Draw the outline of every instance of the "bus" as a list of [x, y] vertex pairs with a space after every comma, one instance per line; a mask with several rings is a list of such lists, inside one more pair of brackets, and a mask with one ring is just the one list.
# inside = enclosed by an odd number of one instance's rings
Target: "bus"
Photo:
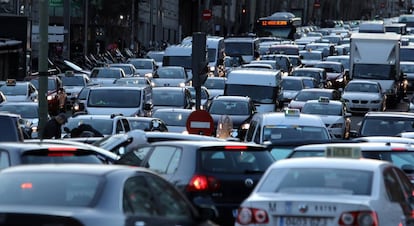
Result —
[[262, 37], [270, 36], [275, 37], [281, 38], [283, 39], [294, 40], [294, 36], [296, 32], [296, 28], [302, 26], [302, 19], [289, 12], [276, 12], [270, 16], [266, 17], [259, 18], [256, 23], [256, 30], [257, 36]]

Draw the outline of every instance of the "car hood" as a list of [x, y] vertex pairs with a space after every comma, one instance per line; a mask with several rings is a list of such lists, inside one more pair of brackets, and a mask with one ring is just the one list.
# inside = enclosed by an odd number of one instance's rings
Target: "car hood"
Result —
[[294, 98], [299, 91], [297, 90], [283, 90], [283, 92], [282, 97], [286, 99], [290, 99]]
[[317, 115], [320, 117], [324, 124], [331, 124], [337, 122], [342, 122], [343, 120], [344, 119], [340, 116], [332, 115]]
[[87, 107], [87, 110], [88, 114], [95, 115], [106, 115], [117, 114], [119, 113], [123, 115], [124, 116], [136, 116], [139, 112], [139, 107], [131, 108], [111, 108], [107, 107], [103, 108], [93, 107]]
[[9, 102], [28, 102], [29, 100], [27, 96], [8, 96], [10, 95], [6, 96], [6, 100]]
[[347, 91], [343, 93], [342, 98], [345, 99], [357, 99], [372, 100], [376, 100], [381, 99], [381, 96], [377, 93], [358, 92], [351, 92]]
[[155, 85], [156, 86], [180, 86], [180, 84], [183, 84], [187, 82], [183, 79], [177, 79], [159, 78], [153, 78], [152, 81]]

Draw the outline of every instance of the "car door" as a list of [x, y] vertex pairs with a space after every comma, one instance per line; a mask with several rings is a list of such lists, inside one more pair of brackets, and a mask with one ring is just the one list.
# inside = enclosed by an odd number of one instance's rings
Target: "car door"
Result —
[[159, 177], [150, 173], [139, 172], [140, 173], [131, 177], [125, 181], [123, 196], [123, 208], [126, 218], [126, 226], [147, 225], [197, 225], [197, 214], [192, 206], [171, 184]]

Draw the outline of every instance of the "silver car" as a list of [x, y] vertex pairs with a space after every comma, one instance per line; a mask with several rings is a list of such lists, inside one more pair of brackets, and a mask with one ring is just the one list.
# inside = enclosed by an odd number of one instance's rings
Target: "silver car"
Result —
[[386, 111], [386, 106], [387, 98], [384, 91], [379, 83], [374, 81], [362, 80], [351, 80], [344, 89], [342, 96], [342, 100], [346, 103], [347, 111], [355, 113], [365, 113], [369, 111]]

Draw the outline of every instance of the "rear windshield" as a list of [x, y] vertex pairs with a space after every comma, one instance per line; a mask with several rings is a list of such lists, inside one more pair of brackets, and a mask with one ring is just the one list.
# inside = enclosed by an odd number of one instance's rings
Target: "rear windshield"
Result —
[[58, 163], [75, 163], [96, 164], [102, 164], [103, 162], [98, 156], [93, 153], [87, 151], [83, 152], [66, 151], [51, 151], [39, 150], [37, 151], [29, 151], [24, 153], [21, 158], [22, 164], [35, 164]]
[[342, 169], [331, 169], [327, 170], [323, 168], [292, 168], [288, 169], [274, 169], [268, 174], [266, 178], [262, 178], [264, 182], [258, 189], [258, 192], [288, 193], [299, 194], [338, 194], [361, 195], [367, 196], [371, 195], [373, 172], [369, 171]]
[[402, 118], [394, 117], [376, 117], [374, 118], [365, 118], [360, 128], [360, 136], [394, 136], [402, 132], [414, 132], [414, 119], [406, 117], [407, 118], [401, 117]]
[[89, 175], [83, 175], [68, 173], [60, 174], [52, 173], [30, 173], [24, 172], [24, 174], [4, 174], [0, 176], [0, 182], [2, 185], [0, 191], [0, 205], [29, 205], [52, 206], [76, 206], [81, 207], [86, 206], [90, 206], [92, 201], [97, 194], [98, 188], [101, 187], [103, 182], [100, 177]]
[[201, 170], [209, 172], [232, 173], [236, 174], [245, 173], [253, 173], [257, 172], [263, 173], [274, 161], [271, 155], [268, 151], [252, 151], [240, 149], [230, 150], [226, 150], [222, 148], [218, 148], [211, 150], [205, 150], [201, 151], [199, 157], [201, 165]]

